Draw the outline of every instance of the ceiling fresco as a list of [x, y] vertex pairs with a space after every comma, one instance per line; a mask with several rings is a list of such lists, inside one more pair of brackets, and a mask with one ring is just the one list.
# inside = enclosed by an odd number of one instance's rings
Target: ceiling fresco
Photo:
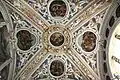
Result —
[[[105, 19], [105, 18], [112, 3], [113, 3], [112, 0], [0, 0], [1, 4], [0, 7], [1, 11], [0, 20], [0, 44], [3, 45], [0, 49], [1, 50], [1, 48], [6, 47], [3, 49], [8, 49], [8, 50], [0, 51], [5, 54], [0, 53], [3, 57], [3, 58], [7, 56], [9, 58], [4, 60], [1, 64], [5, 63], [4, 67], [5, 69], [0, 67], [0, 70], [4, 69], [3, 70], [4, 73], [0, 72], [0, 80], [104, 80], [105, 75], [104, 77], [103, 77], [100, 64], [102, 63], [100, 54], [102, 50], [101, 47], [103, 48], [104, 42], [101, 38], [102, 37], [101, 33], [104, 26], [103, 27]], [[108, 25], [113, 26], [115, 20], [113, 16], [108, 24]], [[8, 29], [8, 33], [1, 32], [3, 28]], [[107, 31], [106, 29], [106, 36], [110, 37], [109, 36], [109, 30]], [[117, 12], [116, 16], [119, 16], [118, 12]], [[109, 78], [106, 78], [105, 80], [109, 80]], [[3, 16], [3, 13], [7, 13], [5, 14]], [[2, 25], [6, 25], [4, 27]], [[118, 8], [117, 11], [119, 10]], [[4, 36], [1, 35], [6, 35]], [[7, 74], [6, 76], [5, 73]]]

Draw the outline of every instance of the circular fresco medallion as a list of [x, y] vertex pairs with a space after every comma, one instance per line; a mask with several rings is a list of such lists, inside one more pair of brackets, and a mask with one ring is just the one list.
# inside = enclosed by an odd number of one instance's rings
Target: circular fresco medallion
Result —
[[67, 11], [67, 7], [64, 1], [60, 0], [55, 0], [51, 2], [49, 9], [50, 13], [52, 16], [53, 17], [64, 17], [65, 16]]
[[94, 50], [96, 46], [96, 35], [92, 32], [88, 31], [86, 32], [82, 35], [82, 39], [80, 40], [82, 40], [81, 44], [80, 44], [83, 50], [87, 52], [90, 52]]
[[21, 30], [17, 33], [16, 37], [17, 35], [17, 41], [18, 39], [17, 44], [17, 46], [22, 50], [29, 50], [34, 44], [35, 40], [35, 36], [28, 31], [26, 30]]
[[50, 41], [52, 45], [57, 46], [61, 46], [64, 42], [64, 37], [61, 33], [57, 32], [53, 33], [50, 37]]
[[64, 64], [59, 60], [54, 60], [50, 65], [50, 72], [53, 76], [58, 77], [62, 75], [63, 75], [65, 69], [64, 68]]

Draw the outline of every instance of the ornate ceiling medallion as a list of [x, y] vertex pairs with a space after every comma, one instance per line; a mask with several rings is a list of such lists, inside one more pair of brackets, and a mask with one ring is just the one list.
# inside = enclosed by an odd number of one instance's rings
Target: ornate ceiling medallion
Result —
[[64, 17], [66, 13], [67, 8], [65, 3], [61, 0], [53, 0], [55, 1], [51, 1], [53, 2], [51, 3], [49, 8], [50, 12], [53, 17]]
[[35, 36], [28, 31], [26, 30], [19, 30], [21, 31], [17, 32], [17, 38], [18, 40], [17, 45], [19, 48], [20, 49], [25, 51], [30, 49], [35, 43]]
[[63, 34], [60, 33], [60, 32], [57, 32], [53, 33], [50, 37], [50, 41], [52, 45], [57, 46], [61, 46], [64, 42], [64, 38]]
[[62, 50], [63, 51], [67, 50], [68, 46], [69, 48], [70, 42], [71, 38], [70, 40], [70, 35], [68, 34], [70, 34], [68, 30], [64, 29], [65, 28], [59, 25], [56, 26], [52, 26], [46, 31], [45, 32], [43, 35], [44, 37], [44, 46], [51, 52], [59, 53], [60, 51], [60, 54]]
[[69, 9], [67, 5], [67, 2], [64, 0], [51, 0], [49, 3], [48, 8], [48, 12], [52, 18], [56, 20], [60, 20], [66, 17], [66, 15], [68, 15], [69, 10], [68, 12]]
[[82, 37], [82, 44], [81, 45], [82, 49], [86, 51], [87, 52], [93, 51], [95, 49], [96, 45], [96, 35], [92, 32], [87, 31], [87, 32], [84, 33]]
[[51, 75], [52, 76], [56, 78], [62, 77], [64, 75], [65, 71], [65, 65], [63, 64], [65, 64], [62, 60], [56, 59], [52, 61], [49, 67], [50, 68], [49, 71]]
[[97, 37], [95, 33], [91, 31], [87, 31], [83, 32], [83, 34], [79, 36], [77, 40], [79, 40], [77, 42], [79, 47], [80, 47], [82, 51], [86, 52], [90, 52], [94, 50], [95, 50], [96, 47]]

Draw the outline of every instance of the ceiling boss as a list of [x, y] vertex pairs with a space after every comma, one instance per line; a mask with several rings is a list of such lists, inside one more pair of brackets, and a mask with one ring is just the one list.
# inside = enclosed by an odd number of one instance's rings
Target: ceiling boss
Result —
[[71, 41], [70, 37], [71, 39], [70, 35], [69, 30], [67, 30], [63, 27], [60, 25], [56, 25], [58, 26], [52, 26], [47, 30], [45, 31], [44, 36], [44, 45], [48, 50], [49, 51], [55, 53], [60, 53], [58, 52], [63, 53], [61, 52], [67, 50], [67, 48], [68, 48], [70, 44], [70, 39]]

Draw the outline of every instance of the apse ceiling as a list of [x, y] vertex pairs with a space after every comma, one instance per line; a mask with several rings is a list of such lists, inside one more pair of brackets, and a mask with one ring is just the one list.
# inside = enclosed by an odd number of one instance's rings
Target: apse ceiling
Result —
[[[9, 48], [10, 55], [12, 59], [12, 63], [7, 67], [9, 67], [8, 80], [12, 79], [15, 80], [101, 80], [100, 72], [99, 70], [100, 66], [99, 65], [100, 63], [98, 54], [99, 54], [100, 49], [101, 45], [100, 46], [101, 40], [101, 31], [102, 25], [104, 21], [105, 16], [112, 2], [111, 0], [1, 0], [1, 3], [2, 1], [4, 7], [0, 8], [5, 10], [6, 11], [0, 13], [8, 13], [6, 17], [10, 19], [11, 20], [7, 20], [9, 24], [7, 26], [8, 32], [10, 45], [9, 46], [10, 50]], [[6, 21], [5, 17], [4, 18]]]

